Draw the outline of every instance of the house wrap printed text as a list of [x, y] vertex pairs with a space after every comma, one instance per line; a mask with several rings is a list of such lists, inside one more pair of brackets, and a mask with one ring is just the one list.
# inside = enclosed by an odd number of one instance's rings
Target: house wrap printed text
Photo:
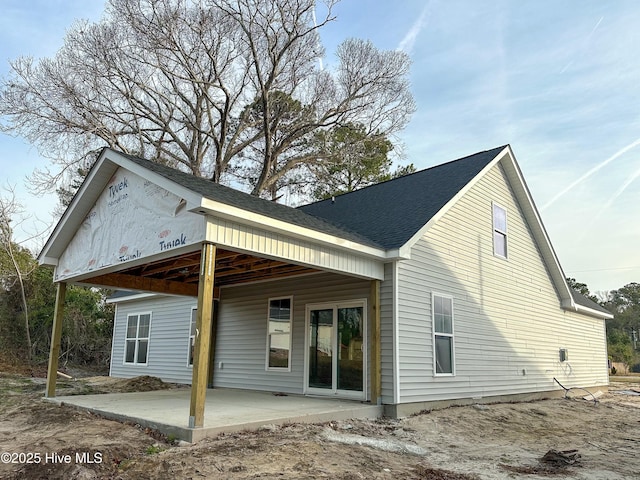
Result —
[[200, 215], [189, 212], [183, 208], [184, 202], [181, 198], [147, 179], [142, 178], [130, 171], [120, 168], [109, 181], [76, 233], [58, 264], [56, 271], [56, 280], [60, 280], [121, 263], [200, 242], [204, 239], [204, 220]]

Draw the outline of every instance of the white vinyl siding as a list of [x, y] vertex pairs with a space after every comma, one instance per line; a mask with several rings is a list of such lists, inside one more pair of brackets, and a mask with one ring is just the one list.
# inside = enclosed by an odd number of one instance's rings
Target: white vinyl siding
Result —
[[190, 384], [192, 379], [192, 368], [187, 365], [189, 355], [190, 315], [196, 299], [189, 297], [163, 296], [158, 295], [131, 301], [118, 302], [114, 324], [112, 348], [112, 359], [123, 359], [125, 354], [125, 341], [127, 326], [127, 317], [142, 312], [148, 312], [153, 311], [150, 332], [150, 347], [148, 351], [146, 366], [126, 363], [119, 361], [111, 361], [110, 376], [122, 378], [129, 378], [142, 375], [148, 375], [158, 377], [164, 381], [177, 383]]
[[[309, 304], [331, 301], [339, 302], [369, 298], [371, 287], [371, 281], [328, 273], [321, 273], [222, 289], [219, 308], [214, 367], [214, 386], [302, 394], [304, 377], [305, 307]], [[153, 375], [169, 382], [190, 384], [192, 379], [192, 368], [188, 366], [191, 313], [195, 298], [185, 297], [153, 296], [143, 299], [118, 303], [115, 325], [112, 358], [124, 356], [124, 342], [128, 314], [153, 309], [153, 328], [151, 332], [151, 343], [153, 347], [149, 352], [147, 367], [112, 362], [111, 376], [126, 378], [142, 375]], [[268, 326], [265, 320], [265, 307], [272, 298], [283, 298], [283, 294], [290, 295], [292, 312], [291, 333], [290, 369], [265, 370], [265, 342]], [[370, 355], [366, 352], [368, 363]]]
[[[412, 248], [410, 260], [399, 262], [398, 283], [398, 338], [401, 403], [478, 397], [557, 390], [554, 377], [567, 386], [606, 385], [608, 381], [604, 321], [561, 309], [560, 300], [521, 212], [521, 208], [506, 181], [502, 166], [498, 164], [473, 186]], [[452, 297], [455, 310], [455, 376], [436, 376], [433, 367], [433, 320], [427, 317], [432, 310], [431, 292], [444, 292]], [[509, 214], [509, 261], [494, 256], [492, 229], [492, 202], [501, 204]], [[567, 348], [570, 353], [569, 362], [559, 362], [559, 348]]]
[[[251, 389], [299, 394], [303, 394], [304, 376], [305, 315], [307, 305], [328, 302], [338, 302], [366, 298], [370, 296], [370, 281], [328, 273], [321, 273], [274, 281], [256, 283], [251, 285], [222, 288], [216, 344], [216, 357], [214, 367], [214, 387], [222, 387]], [[292, 342], [290, 355], [291, 367], [289, 371], [283, 369], [265, 370], [265, 339], [267, 335], [267, 323], [265, 319], [265, 308], [270, 298], [280, 298], [283, 294], [292, 296], [292, 319], [291, 328]]]
[[[238, 223], [218, 217], [207, 216], [207, 240], [221, 246], [227, 246], [235, 250], [244, 251], [263, 256], [277, 258], [297, 264], [315, 267], [322, 270], [358, 276], [362, 278], [384, 279], [384, 266], [381, 259], [365, 256], [366, 252], [358, 252], [325, 244], [316, 243], [291, 235], [286, 235], [257, 227]], [[365, 249], [378, 250], [367, 247], [361, 247]]]

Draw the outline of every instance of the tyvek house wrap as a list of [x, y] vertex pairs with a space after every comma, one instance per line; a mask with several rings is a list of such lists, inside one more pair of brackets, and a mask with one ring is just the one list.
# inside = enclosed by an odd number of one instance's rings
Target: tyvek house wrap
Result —
[[205, 238], [205, 220], [203, 216], [187, 211], [185, 201], [176, 195], [157, 185], [123, 168], [119, 168], [97, 200], [95, 205], [82, 223], [60, 259], [56, 271], [56, 280], [62, 280], [96, 270], [200, 242]]

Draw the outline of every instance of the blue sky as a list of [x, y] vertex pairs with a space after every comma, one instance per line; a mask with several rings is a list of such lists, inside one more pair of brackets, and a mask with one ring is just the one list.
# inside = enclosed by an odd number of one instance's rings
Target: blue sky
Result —
[[[379, 49], [404, 49], [413, 59], [411, 82], [418, 109], [402, 138], [406, 160], [420, 169], [507, 143], [511, 144], [566, 274], [588, 284], [592, 290], [614, 289], [640, 279], [640, 50], [640, 5], [637, 1], [492, 1], [456, 0], [391, 2], [368, 0], [345, 0], [336, 6], [337, 20], [323, 30], [323, 42], [328, 53], [324, 63], [330, 67], [336, 45], [349, 36], [370, 39]], [[78, 18], [99, 19], [104, 3], [96, 0], [3, 0], [3, 14], [0, 18], [0, 75], [7, 75], [7, 61], [20, 55], [50, 56], [61, 46], [65, 30]], [[45, 220], [56, 198], [32, 198], [23, 187], [24, 178], [37, 166], [47, 165], [25, 142], [0, 134], [0, 165], [27, 208]]]

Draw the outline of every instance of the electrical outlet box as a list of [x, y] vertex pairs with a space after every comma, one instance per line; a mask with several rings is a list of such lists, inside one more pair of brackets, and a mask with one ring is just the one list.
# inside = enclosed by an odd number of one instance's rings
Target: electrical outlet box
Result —
[[568, 361], [568, 350], [565, 348], [561, 348], [559, 351], [559, 358], [560, 362], [564, 362]]

